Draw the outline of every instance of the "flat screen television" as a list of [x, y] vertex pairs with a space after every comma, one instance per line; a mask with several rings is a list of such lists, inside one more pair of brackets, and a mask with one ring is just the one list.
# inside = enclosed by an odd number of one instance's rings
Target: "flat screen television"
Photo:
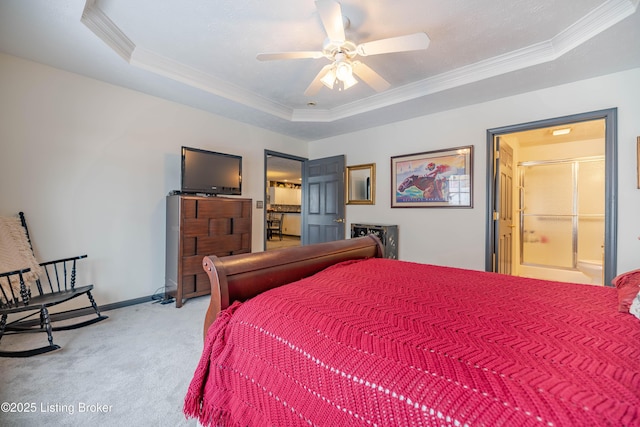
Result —
[[228, 154], [187, 147], [183, 146], [181, 156], [181, 191], [185, 193], [215, 195], [241, 195], [242, 175], [242, 157]]

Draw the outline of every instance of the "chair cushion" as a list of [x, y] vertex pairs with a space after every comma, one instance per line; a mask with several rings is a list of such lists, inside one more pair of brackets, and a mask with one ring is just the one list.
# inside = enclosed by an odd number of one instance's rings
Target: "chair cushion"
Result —
[[[0, 217], [0, 272], [8, 272], [21, 269], [30, 268], [32, 271], [23, 275], [26, 284], [33, 282], [38, 278], [41, 273], [41, 268], [34, 256], [25, 229], [21, 223], [20, 218], [16, 217]], [[19, 293], [19, 276], [12, 276], [11, 285], [18, 296]], [[6, 283], [2, 283], [0, 286], [4, 286], [5, 291], [9, 296], [11, 293], [10, 289], [6, 289]]]

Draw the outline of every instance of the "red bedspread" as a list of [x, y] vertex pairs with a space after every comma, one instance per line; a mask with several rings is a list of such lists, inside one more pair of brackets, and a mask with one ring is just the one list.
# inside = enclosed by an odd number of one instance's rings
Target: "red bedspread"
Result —
[[224, 311], [210, 329], [202, 356], [185, 401], [185, 414], [198, 417], [203, 425], [238, 426], [478, 426], [640, 426], [640, 321], [628, 314], [618, 312], [616, 289], [551, 282], [384, 259], [371, 259], [340, 264], [301, 281], [275, 289]]

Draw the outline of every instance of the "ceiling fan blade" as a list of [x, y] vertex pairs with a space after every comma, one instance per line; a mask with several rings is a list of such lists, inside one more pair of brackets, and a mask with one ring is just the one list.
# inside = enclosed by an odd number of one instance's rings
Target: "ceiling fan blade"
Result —
[[430, 40], [426, 33], [416, 33], [414, 34], [384, 39], [360, 44], [356, 49], [358, 54], [362, 56], [367, 56], [388, 53], [428, 49]]
[[390, 87], [390, 83], [389, 83], [377, 73], [365, 64], [358, 61], [352, 62], [352, 67], [353, 73], [359, 77], [368, 85], [378, 92], [382, 92]]
[[288, 59], [301, 59], [312, 58], [314, 59], [321, 58], [325, 55], [320, 51], [299, 51], [297, 52], [285, 52], [265, 53], [261, 53], [256, 56], [257, 59], [261, 61], [279, 60]]
[[343, 42], [345, 41], [345, 35], [343, 18], [340, 4], [332, 0], [317, 0], [315, 3], [319, 14], [326, 32], [328, 36], [329, 40]]
[[329, 64], [324, 66], [311, 83], [307, 88], [304, 93], [305, 96], [311, 96], [315, 95], [319, 91], [323, 84], [321, 80], [334, 66], [334, 64]]

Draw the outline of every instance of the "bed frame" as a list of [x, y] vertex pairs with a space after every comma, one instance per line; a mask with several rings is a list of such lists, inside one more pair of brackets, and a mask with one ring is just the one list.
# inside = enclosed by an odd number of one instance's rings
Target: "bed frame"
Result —
[[312, 275], [332, 265], [343, 261], [376, 257], [380, 258], [384, 256], [384, 249], [377, 236], [369, 235], [363, 237], [296, 247], [285, 248], [269, 251], [220, 257], [207, 255], [203, 260], [203, 267], [209, 278], [211, 285], [211, 297], [204, 324], [204, 336], [220, 311], [225, 309], [234, 301], [244, 301], [265, 291]]

